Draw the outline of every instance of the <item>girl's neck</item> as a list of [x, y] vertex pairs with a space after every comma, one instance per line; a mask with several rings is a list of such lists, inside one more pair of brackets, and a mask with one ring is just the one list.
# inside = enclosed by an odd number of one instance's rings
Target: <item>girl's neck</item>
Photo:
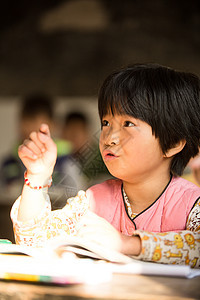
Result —
[[169, 182], [170, 178], [170, 174], [167, 176], [162, 176], [162, 178], [157, 178], [157, 180], [154, 178], [148, 178], [148, 180], [144, 180], [140, 182], [135, 183], [131, 183], [126, 181], [123, 181], [123, 187], [127, 196], [133, 211], [137, 213], [141, 212], [154, 202], [161, 194]]

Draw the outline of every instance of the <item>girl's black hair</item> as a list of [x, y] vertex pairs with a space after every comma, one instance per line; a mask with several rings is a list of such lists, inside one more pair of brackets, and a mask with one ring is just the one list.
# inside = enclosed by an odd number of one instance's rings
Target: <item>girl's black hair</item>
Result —
[[162, 150], [164, 154], [171, 148], [175, 146], [180, 140], [185, 140], [186, 143], [183, 149], [173, 157], [171, 164], [171, 170], [172, 174], [180, 176], [190, 159], [198, 154], [200, 143], [200, 81], [198, 77], [192, 73], [180, 72], [167, 67], [155, 64], [137, 64], [114, 72], [106, 78], [99, 92], [98, 103], [99, 115], [101, 120], [107, 113], [118, 114], [126, 114], [143, 121], [149, 124], [152, 128], [152, 132], [159, 141]]

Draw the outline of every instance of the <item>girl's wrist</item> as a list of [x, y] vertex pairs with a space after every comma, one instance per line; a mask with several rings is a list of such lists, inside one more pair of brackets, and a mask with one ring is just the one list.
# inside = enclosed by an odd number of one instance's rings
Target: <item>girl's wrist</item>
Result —
[[138, 235], [132, 236], [130, 236], [122, 235], [122, 247], [121, 252], [124, 254], [128, 255], [132, 255], [136, 256], [140, 255], [142, 247], [141, 239]]
[[37, 189], [47, 188], [51, 186], [52, 182], [52, 175], [51, 177], [52, 172], [37, 174], [33, 174], [27, 171], [25, 171], [24, 175], [25, 185], [29, 186], [30, 188]]

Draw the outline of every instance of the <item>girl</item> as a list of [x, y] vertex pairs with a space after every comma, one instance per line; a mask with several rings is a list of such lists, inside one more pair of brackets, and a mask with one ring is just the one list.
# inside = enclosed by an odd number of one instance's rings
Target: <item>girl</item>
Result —
[[47, 240], [56, 236], [77, 235], [114, 249], [143, 260], [166, 263], [189, 264], [193, 267], [199, 267], [200, 239], [200, 188], [193, 184], [179, 177], [190, 159], [198, 153], [200, 137], [200, 102], [199, 95], [200, 81], [196, 75], [180, 72], [156, 64], [147, 64], [128, 67], [113, 73], [105, 80], [100, 90], [98, 107], [102, 128], [100, 138], [100, 151], [107, 168], [115, 178], [89, 188], [86, 192], [80, 191], [76, 197], [69, 199], [65, 207], [61, 210], [51, 211], [47, 190], [51, 183], [51, 177], [56, 159], [56, 147], [52, 139], [47, 125], [41, 125], [40, 131], [31, 133], [30, 139], [25, 141], [19, 148], [19, 155], [27, 169], [25, 176], [25, 184], [21, 196], [15, 203], [11, 212], [17, 243], [38, 246], [43, 246]]

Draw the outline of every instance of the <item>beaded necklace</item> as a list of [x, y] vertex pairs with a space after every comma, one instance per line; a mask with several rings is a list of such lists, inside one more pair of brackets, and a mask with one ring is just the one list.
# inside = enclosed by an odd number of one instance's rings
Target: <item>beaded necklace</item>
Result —
[[122, 192], [123, 190], [123, 195], [125, 202], [128, 212], [129, 217], [132, 219], [134, 219], [138, 214], [137, 213], [133, 213], [131, 207], [128, 197], [126, 194], [125, 190], [124, 189], [123, 187]]

